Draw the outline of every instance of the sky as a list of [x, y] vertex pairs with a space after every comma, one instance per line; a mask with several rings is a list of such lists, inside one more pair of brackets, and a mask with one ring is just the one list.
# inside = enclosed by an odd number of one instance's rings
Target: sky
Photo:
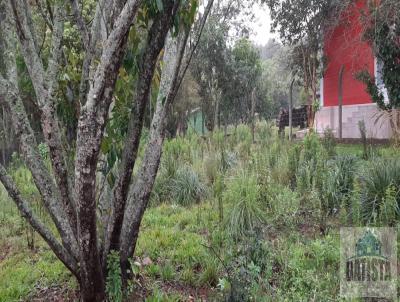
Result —
[[270, 32], [271, 30], [271, 20], [269, 12], [266, 6], [258, 4], [254, 4], [254, 8], [255, 20], [249, 24], [253, 32], [250, 36], [250, 38], [254, 43], [259, 45], [263, 45], [267, 44], [268, 40], [272, 38], [278, 39], [278, 35]]

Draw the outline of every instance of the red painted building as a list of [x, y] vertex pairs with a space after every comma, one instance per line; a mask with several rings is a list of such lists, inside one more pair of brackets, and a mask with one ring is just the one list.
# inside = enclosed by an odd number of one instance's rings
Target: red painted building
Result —
[[322, 132], [327, 128], [331, 128], [337, 135], [339, 122], [338, 110], [339, 96], [339, 74], [343, 65], [343, 101], [342, 128], [343, 138], [356, 138], [360, 137], [360, 133], [358, 125], [360, 121], [364, 120], [367, 130], [369, 136], [376, 138], [388, 138], [390, 135], [390, 128], [386, 121], [381, 121], [375, 126], [375, 122], [378, 111], [376, 104], [372, 103], [370, 96], [365, 92], [365, 85], [356, 79], [356, 74], [362, 70], [368, 70], [370, 74], [374, 74], [379, 79], [376, 61], [371, 48], [362, 38], [362, 30], [361, 13], [366, 11], [366, 0], [360, 0], [354, 2], [339, 18], [339, 23], [335, 28], [328, 31], [325, 35], [324, 47], [323, 51], [326, 58], [326, 66], [323, 78], [321, 82], [321, 108], [316, 117], [315, 125], [318, 132]]

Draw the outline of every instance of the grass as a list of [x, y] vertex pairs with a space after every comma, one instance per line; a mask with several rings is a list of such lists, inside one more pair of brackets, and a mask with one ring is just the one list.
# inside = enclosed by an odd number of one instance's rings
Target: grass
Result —
[[48, 287], [57, 284], [61, 284], [64, 282], [71, 282], [71, 286], [73, 286], [70, 276], [64, 267], [62, 263], [58, 261], [54, 255], [49, 251], [41, 251], [37, 253], [22, 252], [6, 259], [0, 263], [0, 302], [18, 301], [26, 297], [38, 288]]
[[[374, 149], [374, 159], [363, 160], [363, 145], [330, 144], [328, 148], [315, 137], [308, 137], [305, 142], [290, 143], [277, 137], [275, 129], [265, 122], [257, 124], [256, 141], [253, 145], [249, 127], [241, 125], [236, 129], [228, 129], [231, 135], [224, 139], [223, 132], [211, 134], [205, 139], [190, 133], [185, 137], [169, 140], [165, 146], [160, 172], [152, 198], [152, 205], [145, 213], [134, 258], [136, 279], [132, 286], [135, 301], [186, 301], [190, 295], [198, 300], [219, 301], [339, 301], [339, 227], [345, 223], [363, 223], [361, 219], [353, 218], [360, 209], [365, 190], [359, 176], [367, 175], [362, 169], [374, 164], [377, 158], [389, 160], [400, 155], [399, 149], [382, 145]], [[29, 229], [4, 191], [0, 187], [0, 302], [27, 300], [40, 290], [59, 285], [74, 289], [76, 285], [70, 275], [37, 235], [33, 235], [34, 245], [32, 250], [28, 249]], [[380, 191], [383, 213], [374, 221], [375, 225], [388, 222], [398, 227], [398, 217], [390, 210], [397, 205], [398, 192], [393, 181], [394, 172], [384, 174], [385, 182], [374, 181]], [[35, 211], [47, 221], [36, 192], [32, 187], [30, 175], [21, 164], [13, 164], [12, 169], [13, 175], [28, 200], [35, 204]], [[110, 290], [119, 296], [118, 281], [116, 277]], [[384, 169], [377, 167], [377, 173]]]

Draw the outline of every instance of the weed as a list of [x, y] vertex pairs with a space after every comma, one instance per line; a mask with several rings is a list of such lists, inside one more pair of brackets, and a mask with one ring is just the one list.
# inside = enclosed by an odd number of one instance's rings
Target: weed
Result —
[[332, 157], [336, 155], [336, 139], [332, 130], [333, 129], [327, 128], [324, 130], [324, 134], [322, 140], [322, 144], [326, 151], [328, 155], [328, 156]]
[[122, 292], [122, 282], [121, 277], [120, 260], [119, 253], [115, 251], [111, 251], [107, 258], [107, 270], [108, 272], [106, 280], [106, 290], [107, 300], [111, 302], [121, 302], [123, 297]]

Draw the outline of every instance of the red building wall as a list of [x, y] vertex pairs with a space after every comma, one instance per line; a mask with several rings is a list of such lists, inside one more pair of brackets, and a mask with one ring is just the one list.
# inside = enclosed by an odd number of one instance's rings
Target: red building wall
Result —
[[350, 6], [346, 13], [342, 15], [340, 25], [333, 30], [326, 34], [324, 45], [324, 52], [327, 59], [327, 67], [324, 74], [323, 85], [323, 106], [337, 106], [339, 90], [338, 85], [340, 68], [344, 64], [343, 85], [343, 104], [347, 105], [371, 103], [371, 99], [365, 90], [365, 85], [355, 78], [358, 71], [366, 69], [374, 75], [374, 58], [371, 47], [362, 41], [362, 26], [360, 20], [361, 12], [366, 6], [366, 0], [361, 0]]

